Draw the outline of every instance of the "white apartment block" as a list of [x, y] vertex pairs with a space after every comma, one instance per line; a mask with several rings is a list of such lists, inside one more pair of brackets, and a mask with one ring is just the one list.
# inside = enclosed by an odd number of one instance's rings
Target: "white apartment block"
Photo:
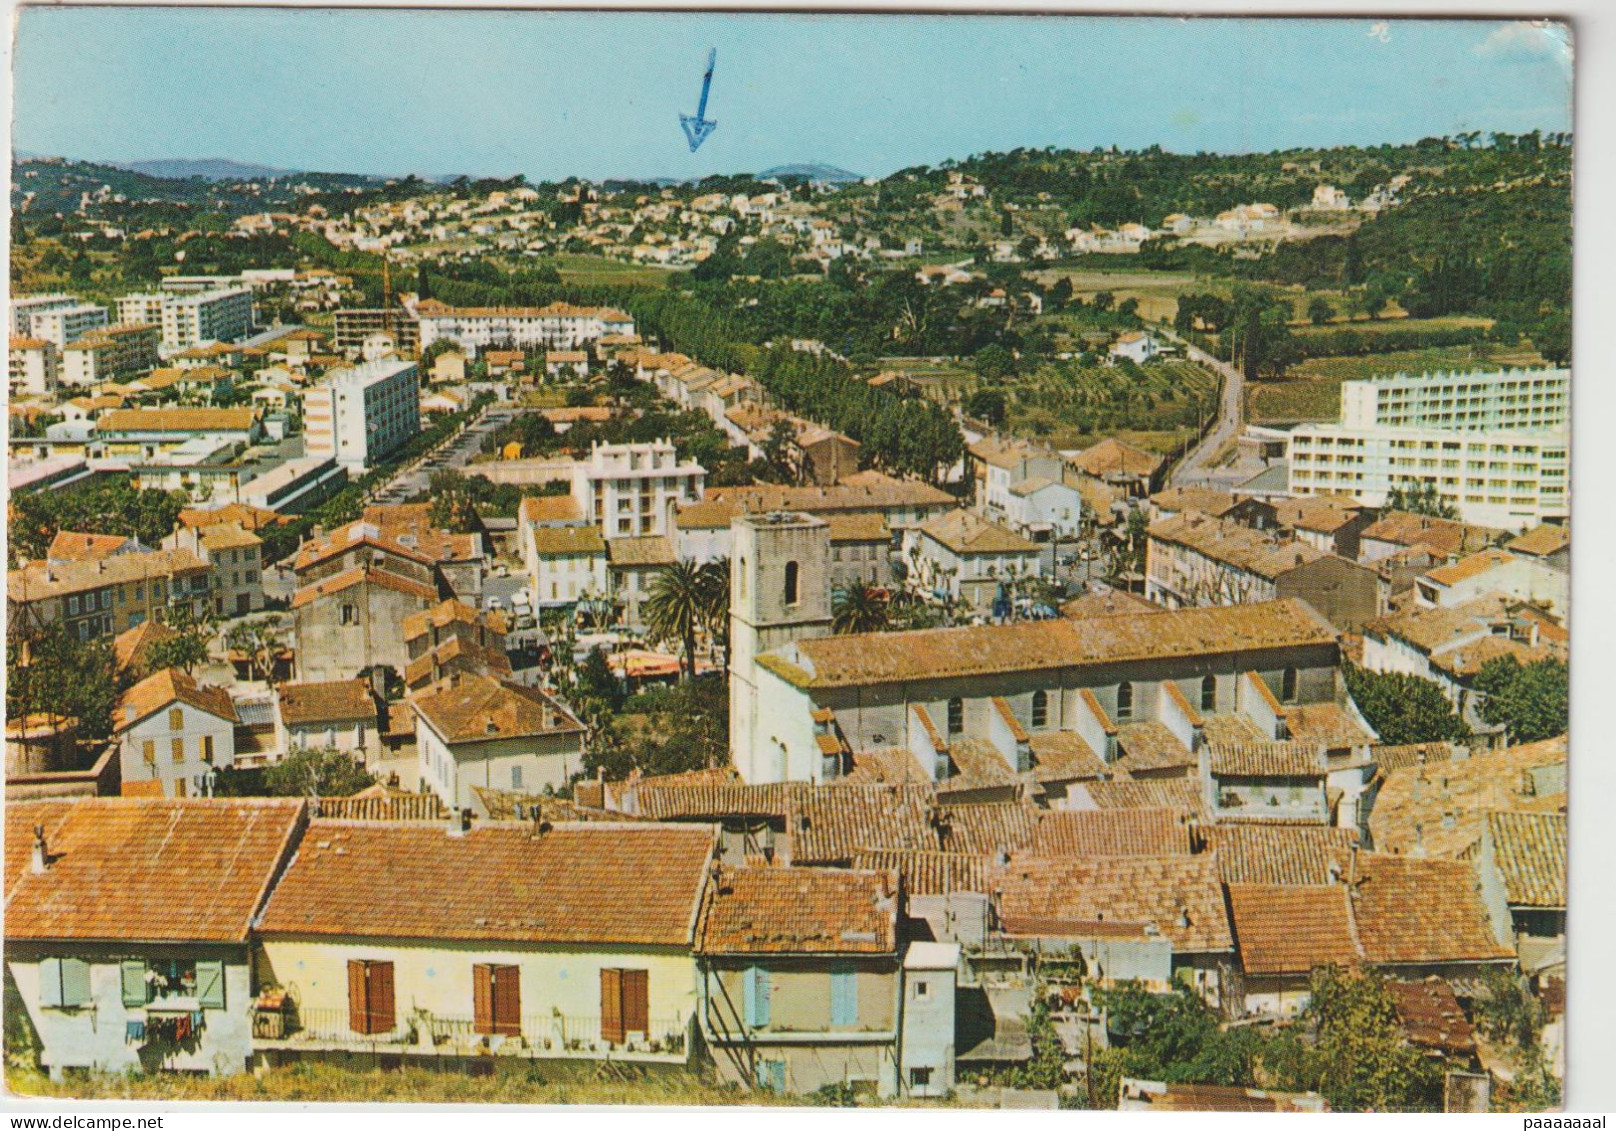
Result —
[[13, 296], [11, 300], [11, 320], [10, 335], [20, 337], [38, 336], [32, 334], [31, 319], [37, 313], [81, 305], [78, 296], [59, 294], [24, 296]]
[[1570, 397], [1570, 371], [1564, 368], [1510, 369], [1462, 373], [1436, 372], [1415, 376], [1403, 373], [1368, 380], [1343, 382], [1340, 423], [1350, 427], [1398, 427], [1476, 431], [1552, 432], [1566, 427]]
[[117, 313], [119, 322], [125, 324], [162, 324], [164, 295], [160, 293], [140, 293], [121, 296], [117, 300]]
[[76, 302], [70, 305], [49, 307], [30, 313], [27, 337], [49, 340], [60, 350], [88, 333], [109, 325], [108, 310], [98, 305]]
[[353, 475], [362, 472], [420, 432], [418, 367], [414, 361], [387, 358], [332, 372], [323, 383], [307, 390], [304, 395], [305, 454], [310, 457], [333, 458]]
[[116, 377], [148, 371], [159, 365], [160, 327], [154, 324], [116, 325], [92, 332], [67, 346], [62, 352], [61, 380], [65, 384], [75, 386], [92, 386]]
[[419, 321], [419, 348], [423, 351], [440, 338], [450, 339], [471, 356], [488, 347], [522, 349], [542, 346], [548, 349], [576, 350], [609, 334], [633, 334], [636, 326], [631, 316], [618, 310], [601, 307], [581, 307], [558, 302], [542, 307], [454, 308], [430, 299], [417, 303], [412, 311]]
[[647, 443], [592, 445], [588, 459], [576, 462], [572, 474], [572, 495], [582, 509], [585, 521], [598, 527], [606, 538], [670, 534], [672, 530], [671, 512], [677, 505], [699, 501], [703, 495], [706, 469], [694, 462], [680, 462], [672, 441], [662, 440]]
[[50, 396], [60, 385], [59, 353], [54, 343], [43, 339], [13, 336], [9, 341], [8, 389], [13, 397], [25, 395]]
[[181, 350], [204, 343], [217, 341], [230, 342], [248, 336], [253, 327], [253, 295], [249, 288], [233, 289], [165, 296], [162, 306], [162, 338], [164, 346], [172, 350]]

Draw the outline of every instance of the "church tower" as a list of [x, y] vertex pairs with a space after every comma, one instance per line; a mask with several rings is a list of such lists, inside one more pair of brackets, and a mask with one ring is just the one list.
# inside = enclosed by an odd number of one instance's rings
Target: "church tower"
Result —
[[775, 512], [738, 516], [732, 523], [730, 615], [730, 742], [733, 764], [748, 783], [784, 780], [784, 767], [758, 747], [757, 656], [795, 640], [825, 636], [831, 633], [830, 536], [826, 521], [801, 513]]

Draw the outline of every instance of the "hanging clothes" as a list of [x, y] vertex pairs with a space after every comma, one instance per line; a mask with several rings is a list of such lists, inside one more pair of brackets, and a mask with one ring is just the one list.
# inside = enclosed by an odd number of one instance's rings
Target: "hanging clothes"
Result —
[[126, 1043], [143, 1043], [146, 1035], [146, 1022], [139, 1020], [129, 1020], [126, 1025]]
[[175, 1039], [179, 1041], [186, 1041], [191, 1036], [191, 1018], [189, 1014], [182, 1014], [174, 1019], [175, 1027]]

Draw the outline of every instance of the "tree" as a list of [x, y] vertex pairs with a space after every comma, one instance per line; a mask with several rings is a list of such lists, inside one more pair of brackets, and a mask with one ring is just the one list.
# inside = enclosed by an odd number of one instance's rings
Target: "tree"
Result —
[[1310, 322], [1315, 326], [1321, 326], [1332, 320], [1335, 316], [1335, 309], [1323, 296], [1316, 296], [1308, 303], [1307, 314]]
[[128, 476], [102, 477], [58, 491], [16, 493], [10, 498], [11, 520], [8, 527], [13, 557], [43, 558], [53, 538], [61, 530], [137, 538], [144, 545], [155, 547], [174, 529], [180, 511], [191, 504], [185, 492], [134, 488]]
[[1001, 427], [1005, 424], [1007, 416], [1007, 396], [1002, 390], [992, 389], [980, 389], [971, 394], [965, 405], [965, 414], [995, 427]]
[[782, 482], [792, 478], [792, 469], [790, 465], [789, 456], [796, 439], [796, 431], [789, 419], [781, 418], [773, 423], [761, 446], [764, 460], [773, 474], [778, 476]]
[[1016, 364], [1014, 356], [1008, 348], [999, 343], [990, 343], [977, 351], [972, 360], [978, 376], [988, 380], [999, 380], [1013, 375], [1016, 371]]
[[197, 666], [206, 662], [208, 658], [207, 642], [202, 633], [193, 629], [181, 632], [170, 638], [152, 643], [146, 649], [146, 670], [153, 672], [172, 667], [181, 669], [189, 674]]
[[692, 559], [682, 559], [659, 569], [651, 579], [642, 614], [653, 640], [677, 642], [681, 653], [681, 664], [686, 679], [694, 678], [697, 632], [707, 617], [711, 602], [708, 582], [703, 578], [701, 570]]
[[1112, 988], [1095, 990], [1095, 1001], [1105, 1012], [1113, 1046], [1124, 1048], [1126, 1075], [1171, 1082], [1250, 1086], [1260, 1041], [1251, 1030], [1221, 1030], [1218, 1017], [1192, 989], [1179, 983], [1170, 993], [1152, 993], [1133, 980]]
[[1348, 664], [1343, 667], [1348, 692], [1383, 744], [1395, 745], [1462, 740], [1468, 736], [1468, 730], [1436, 682], [1403, 673], [1376, 673]]
[[264, 785], [266, 792], [273, 796], [304, 797], [312, 798], [349, 796], [375, 784], [375, 778], [351, 754], [330, 747], [299, 749], [265, 770]]
[[834, 605], [832, 627], [835, 634], [858, 634], [884, 631], [889, 625], [890, 619], [887, 600], [872, 589], [862, 586], [857, 586], [839, 595]]
[[1095, 310], [1103, 313], [1112, 309], [1115, 301], [1113, 293], [1109, 291], [1100, 291], [1094, 295], [1091, 304]]
[[1441, 494], [1435, 482], [1409, 480], [1391, 486], [1385, 504], [1386, 510], [1394, 510], [1451, 520], [1458, 520], [1459, 516], [1454, 504]]
[[1481, 707], [1482, 718], [1490, 724], [1503, 726], [1511, 743], [1530, 743], [1567, 733], [1569, 714], [1569, 671], [1566, 662], [1550, 657], [1523, 666], [1511, 655], [1489, 661], [1476, 676], [1473, 686], [1487, 696]]
[[276, 655], [285, 647], [281, 631], [273, 618], [265, 617], [237, 622], [227, 629], [224, 642], [229, 650], [241, 652], [246, 656], [250, 678], [268, 681], [274, 677]]
[[44, 626], [30, 626], [14, 615], [7, 637], [6, 711], [9, 719], [39, 712], [78, 718], [80, 739], [92, 741], [107, 737], [113, 729], [113, 713], [119, 696], [133, 681], [128, 673], [117, 670], [110, 641], [80, 641], [59, 622]]
[[621, 709], [625, 696], [620, 681], [612, 673], [604, 650], [598, 646], [591, 649], [580, 666], [576, 676], [576, 694], [579, 698], [593, 700], [599, 703], [608, 711], [614, 713]]
[[698, 581], [701, 597], [701, 618], [710, 638], [722, 652], [723, 669], [727, 671], [730, 636], [730, 603], [731, 559], [725, 556], [703, 564], [698, 572]]

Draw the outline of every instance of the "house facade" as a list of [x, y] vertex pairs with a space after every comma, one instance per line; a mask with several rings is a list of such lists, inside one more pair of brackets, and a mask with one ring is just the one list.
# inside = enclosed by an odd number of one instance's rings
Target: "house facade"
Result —
[[438, 794], [451, 808], [471, 808], [477, 803], [472, 787], [532, 792], [563, 787], [581, 769], [585, 729], [563, 706], [539, 689], [523, 687], [487, 676], [454, 674], [409, 696], [415, 724], [422, 788]]
[[114, 713], [114, 735], [119, 745], [123, 789], [127, 793], [141, 787], [169, 798], [211, 795], [214, 772], [234, 765], [235, 728], [240, 718], [225, 689], [200, 684], [180, 669], [167, 668], [150, 675], [129, 689], [120, 699]]

